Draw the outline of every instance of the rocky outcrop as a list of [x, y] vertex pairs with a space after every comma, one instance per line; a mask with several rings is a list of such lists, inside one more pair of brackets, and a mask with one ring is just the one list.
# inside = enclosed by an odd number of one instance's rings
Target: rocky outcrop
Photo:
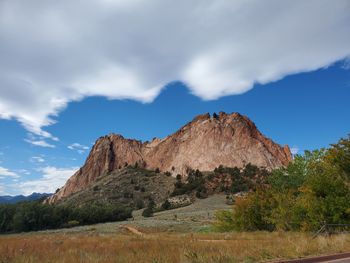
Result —
[[143, 142], [125, 138], [120, 135], [111, 134], [98, 139], [92, 149], [83, 167], [67, 181], [65, 185], [55, 194], [48, 198], [47, 202], [54, 203], [72, 194], [85, 188], [99, 177], [105, 174], [128, 165], [136, 163], [149, 169], [154, 169], [158, 168], [162, 171], [169, 171], [174, 175], [178, 174], [185, 175], [189, 169], [198, 169], [202, 171], [209, 171], [220, 165], [232, 167], [241, 167], [248, 163], [269, 169], [287, 165], [292, 158], [289, 146], [282, 147], [260, 133], [253, 122], [246, 117], [237, 113], [227, 114], [222, 112], [217, 115], [211, 116], [207, 114], [200, 115], [171, 135], [163, 139], [154, 139], [150, 142]]

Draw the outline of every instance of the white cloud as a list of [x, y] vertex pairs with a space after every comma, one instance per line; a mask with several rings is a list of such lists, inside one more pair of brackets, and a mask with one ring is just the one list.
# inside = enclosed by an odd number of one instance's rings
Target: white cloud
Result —
[[44, 140], [35, 140], [25, 139], [23, 140], [35, 146], [38, 146], [48, 148], [55, 148], [55, 145], [49, 143]]
[[74, 143], [66, 147], [68, 148], [68, 149], [76, 151], [80, 154], [86, 153], [84, 152], [89, 149], [89, 147], [78, 143]]
[[[53, 144], [49, 143], [46, 141], [46, 137], [39, 135], [35, 135], [31, 133], [28, 133], [27, 136], [29, 138], [24, 139], [24, 141], [35, 146], [38, 146], [48, 148], [54, 148], [57, 147]], [[50, 136], [49, 138], [54, 141], [58, 141], [59, 140], [58, 138], [51, 135]]]
[[42, 174], [40, 178], [34, 180], [30, 180], [16, 183], [13, 187], [21, 194], [28, 195], [34, 192], [43, 193], [54, 193], [56, 189], [64, 185], [67, 180], [79, 169], [78, 167], [64, 168], [59, 168], [48, 166], [49, 167], [44, 167], [37, 170]]
[[45, 162], [45, 159], [41, 156], [34, 156], [30, 158], [30, 162], [37, 163], [41, 163]]
[[[113, 1], [109, 0], [70, 1], [66, 0], [47, 2], [40, 0], [25, 1], [15, 0], [0, 1], [0, 34], [1, 38], [0, 55], [0, 118], [17, 120], [29, 131], [44, 138], [56, 139], [41, 128], [55, 123], [55, 117], [72, 101], [77, 101], [89, 96], [102, 96], [112, 99], [131, 99], [150, 103], [159, 93], [165, 84], [177, 80], [185, 82], [192, 93], [204, 99], [212, 99], [231, 94], [239, 94], [251, 89], [254, 83], [266, 83], [278, 80], [290, 74], [315, 70], [329, 65], [350, 55], [350, 2], [346, 0], [331, 1], [327, 0], [291, 1], [269, 0], [236, 1], [154, 0]], [[34, 145], [49, 147], [53, 145], [41, 140], [31, 140]]]
[[8, 169], [0, 166], [0, 176], [4, 177], [8, 177], [19, 178], [20, 176], [16, 173], [12, 171], [11, 171]]
[[21, 169], [17, 171], [19, 172], [18, 173], [26, 175], [30, 175], [31, 174], [30, 171], [29, 171], [25, 169]]

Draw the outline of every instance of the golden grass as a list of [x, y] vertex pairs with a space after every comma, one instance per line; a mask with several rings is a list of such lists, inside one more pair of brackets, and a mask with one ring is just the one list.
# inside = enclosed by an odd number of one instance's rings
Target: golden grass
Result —
[[132, 234], [67, 233], [36, 233], [0, 236], [0, 262], [13, 263], [32, 262], [32, 263], [59, 262], [75, 263], [84, 262], [119, 262], [146, 263], [205, 262], [221, 263], [232, 262], [261, 262], [284, 258], [293, 258], [350, 251], [350, 235], [338, 235], [330, 237], [320, 237], [313, 240], [310, 235], [302, 233], [275, 233], [255, 232], [257, 233], [197, 234], [174, 234], [158, 233], [136, 236]]

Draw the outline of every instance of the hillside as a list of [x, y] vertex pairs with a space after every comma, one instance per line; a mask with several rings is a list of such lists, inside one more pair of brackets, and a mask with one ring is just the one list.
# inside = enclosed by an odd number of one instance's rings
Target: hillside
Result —
[[73, 194], [62, 200], [61, 204], [65, 204], [71, 206], [77, 206], [93, 202], [96, 203], [115, 203], [138, 209], [145, 207], [151, 199], [157, 203], [161, 203], [172, 193], [174, 186], [175, 178], [168, 176], [163, 173], [157, 173], [154, 171], [129, 166], [120, 170], [115, 171], [100, 177], [93, 183], [83, 190]]
[[213, 171], [203, 172], [196, 170], [189, 171], [186, 177], [177, 176], [176, 178], [172, 177], [170, 173], [164, 173], [134, 166], [130, 166], [114, 171], [99, 178], [85, 189], [75, 193], [61, 200], [59, 204], [75, 207], [93, 203], [104, 205], [107, 204], [116, 204], [131, 208], [135, 210], [147, 207], [151, 200], [155, 202], [157, 210], [161, 209], [162, 204], [167, 200], [169, 204], [167, 209], [175, 208], [190, 205], [197, 199], [204, 199], [216, 194], [226, 194], [229, 202], [235, 194], [256, 189], [256, 187], [263, 185], [269, 175], [268, 171], [247, 163], [242, 169], [236, 168], [231, 168], [220, 166]]
[[262, 135], [253, 122], [246, 117], [236, 113], [228, 114], [221, 112], [220, 114], [211, 116], [207, 114], [200, 115], [174, 133], [163, 139], [155, 139], [150, 142], [143, 142], [132, 139], [125, 139], [122, 135], [111, 134], [98, 139], [92, 149], [85, 163], [77, 173], [73, 175], [61, 189], [48, 199], [48, 203], [55, 203], [75, 193], [85, 189], [91, 185], [102, 176], [121, 169], [126, 166], [136, 164], [140, 167], [171, 173], [174, 177], [178, 174], [185, 176], [189, 170], [211, 171], [220, 165], [228, 167], [242, 167], [248, 163], [261, 167], [265, 167], [269, 170], [278, 167], [285, 166], [292, 158], [288, 145], [283, 147]]

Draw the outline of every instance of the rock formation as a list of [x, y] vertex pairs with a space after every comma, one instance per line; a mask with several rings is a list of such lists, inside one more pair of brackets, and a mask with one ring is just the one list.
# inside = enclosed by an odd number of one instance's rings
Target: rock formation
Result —
[[174, 175], [178, 174], [185, 175], [189, 169], [198, 169], [202, 171], [209, 171], [221, 165], [231, 167], [241, 167], [248, 162], [269, 169], [287, 165], [292, 158], [289, 146], [282, 147], [260, 133], [253, 122], [246, 117], [237, 113], [227, 114], [220, 111], [219, 115], [202, 114], [196, 117], [190, 122], [171, 135], [163, 139], [154, 139], [150, 142], [143, 142], [131, 139], [126, 139], [120, 135], [112, 134], [99, 138], [93, 147], [83, 167], [73, 175], [57, 193], [47, 199], [48, 203], [54, 203], [78, 191], [82, 190], [94, 181], [100, 176], [125, 166], [137, 164], [148, 169], [154, 169], [159, 168], [160, 171], [169, 171]]

